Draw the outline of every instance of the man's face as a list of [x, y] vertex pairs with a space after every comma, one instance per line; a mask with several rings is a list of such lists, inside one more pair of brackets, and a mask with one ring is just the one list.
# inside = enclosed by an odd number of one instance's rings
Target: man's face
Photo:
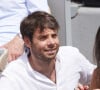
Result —
[[41, 33], [39, 29], [37, 30], [36, 31], [34, 34], [31, 45], [30, 49], [31, 51], [31, 55], [35, 57], [37, 59], [44, 60], [48, 61], [46, 60], [50, 60], [54, 59], [58, 51], [59, 47], [58, 30], [57, 32], [57, 30], [53, 30], [46, 28], [48, 29], [44, 29], [43, 33], [42, 31]]

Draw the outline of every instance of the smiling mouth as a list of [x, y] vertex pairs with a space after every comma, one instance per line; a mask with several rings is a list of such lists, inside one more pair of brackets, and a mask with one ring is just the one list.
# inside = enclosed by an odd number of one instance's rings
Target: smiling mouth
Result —
[[50, 49], [52, 50], [44, 50], [49, 54], [53, 54], [58, 50], [54, 49]]

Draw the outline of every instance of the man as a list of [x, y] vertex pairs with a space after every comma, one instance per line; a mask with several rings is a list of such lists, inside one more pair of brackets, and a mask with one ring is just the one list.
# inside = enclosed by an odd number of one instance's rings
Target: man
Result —
[[28, 48], [26, 53], [25, 53], [20, 57], [16, 60], [10, 63], [2, 73], [1, 75], [0, 82], [0, 90], [74, 90], [77, 86], [79, 82], [83, 84], [87, 84], [90, 80], [90, 77], [94, 69], [94, 65], [90, 64], [82, 54], [76, 48], [69, 46], [63, 46], [59, 48], [59, 44], [58, 33], [59, 27], [58, 23], [55, 18], [51, 15], [45, 12], [39, 11], [38, 11], [31, 14], [22, 21], [20, 28], [21, 33], [26, 47]]

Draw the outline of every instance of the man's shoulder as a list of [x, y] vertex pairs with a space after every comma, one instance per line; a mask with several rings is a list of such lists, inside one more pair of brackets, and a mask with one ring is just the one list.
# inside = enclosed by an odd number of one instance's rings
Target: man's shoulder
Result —
[[9, 63], [4, 70], [3, 73], [12, 73], [10, 74], [14, 73], [17, 73], [24, 70], [27, 64], [27, 61], [25, 55], [23, 55], [16, 60]]
[[71, 59], [69, 60], [75, 59], [81, 57], [81, 53], [79, 51], [76, 47], [68, 46], [60, 46], [59, 50], [57, 54], [57, 58], [58, 57], [61, 59]]
[[78, 48], [70, 46], [60, 46], [59, 51], [59, 53], [68, 53], [66, 52], [71, 53], [69, 52], [73, 53], [71, 52], [75, 53], [73, 52], [79, 52]]

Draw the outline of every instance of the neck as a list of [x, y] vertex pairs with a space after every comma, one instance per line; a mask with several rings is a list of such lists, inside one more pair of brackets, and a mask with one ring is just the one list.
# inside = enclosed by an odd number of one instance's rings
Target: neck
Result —
[[55, 77], [56, 77], [55, 68], [55, 59], [51, 60], [52, 61], [45, 62], [41, 60], [37, 60], [32, 58], [33, 57], [29, 57], [29, 61], [32, 68], [38, 72], [44, 75], [54, 82], [56, 82]]

